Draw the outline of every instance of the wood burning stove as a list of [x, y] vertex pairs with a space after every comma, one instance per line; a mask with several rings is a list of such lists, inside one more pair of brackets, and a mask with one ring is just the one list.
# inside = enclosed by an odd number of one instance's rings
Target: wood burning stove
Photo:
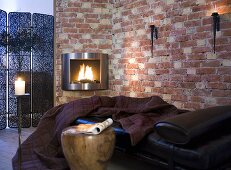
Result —
[[108, 56], [107, 54], [95, 53], [69, 53], [65, 54], [62, 54], [62, 89], [65, 90], [92, 90], [107, 89], [108, 87]]

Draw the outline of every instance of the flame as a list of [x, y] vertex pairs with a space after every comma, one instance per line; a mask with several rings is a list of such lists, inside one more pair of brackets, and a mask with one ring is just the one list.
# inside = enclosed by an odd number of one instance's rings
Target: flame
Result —
[[78, 81], [85, 80], [89, 80], [93, 81], [94, 79], [93, 78], [93, 74], [92, 67], [88, 66], [87, 64], [86, 68], [84, 64], [82, 64], [81, 66], [80, 64], [80, 69], [78, 77]]

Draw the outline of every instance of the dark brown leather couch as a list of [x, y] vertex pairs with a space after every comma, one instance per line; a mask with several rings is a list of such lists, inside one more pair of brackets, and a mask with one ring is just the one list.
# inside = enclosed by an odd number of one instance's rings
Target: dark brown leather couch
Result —
[[[135, 147], [131, 147], [129, 134], [124, 131], [119, 124], [115, 122], [113, 125], [116, 133], [116, 148], [126, 153], [143, 159], [144, 160], [164, 168], [171, 169], [187, 169], [214, 170], [231, 168], [231, 105], [226, 106], [219, 106], [185, 113], [157, 122], [153, 127], [153, 131], [149, 134], [139, 143]], [[87, 117], [85, 118], [80, 118], [76, 120], [75, 124], [84, 123], [89, 123], [98, 122], [103, 120], [106, 118]]]

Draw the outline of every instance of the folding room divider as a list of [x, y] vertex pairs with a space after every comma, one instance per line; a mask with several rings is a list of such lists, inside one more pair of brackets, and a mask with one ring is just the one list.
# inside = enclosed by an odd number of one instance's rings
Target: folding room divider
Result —
[[4, 129], [8, 126], [14, 128], [18, 127], [18, 115], [17, 110], [18, 104], [15, 95], [14, 83], [17, 77], [22, 77], [26, 82], [26, 92], [31, 94], [26, 96], [21, 99], [22, 120], [22, 127], [36, 126], [44, 112], [53, 106], [53, 39], [54, 21], [53, 16], [34, 13], [34, 14], [23, 12], [12, 12], [7, 15], [6, 11], [0, 10], [0, 129]]

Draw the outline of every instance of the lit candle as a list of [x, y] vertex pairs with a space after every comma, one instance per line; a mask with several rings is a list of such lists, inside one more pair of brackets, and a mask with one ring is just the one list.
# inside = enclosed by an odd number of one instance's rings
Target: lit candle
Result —
[[25, 80], [24, 82], [21, 78], [17, 78], [19, 79], [15, 81], [15, 95], [25, 95]]
[[214, 13], [217, 13], [217, 7], [215, 3], [214, 8]]

